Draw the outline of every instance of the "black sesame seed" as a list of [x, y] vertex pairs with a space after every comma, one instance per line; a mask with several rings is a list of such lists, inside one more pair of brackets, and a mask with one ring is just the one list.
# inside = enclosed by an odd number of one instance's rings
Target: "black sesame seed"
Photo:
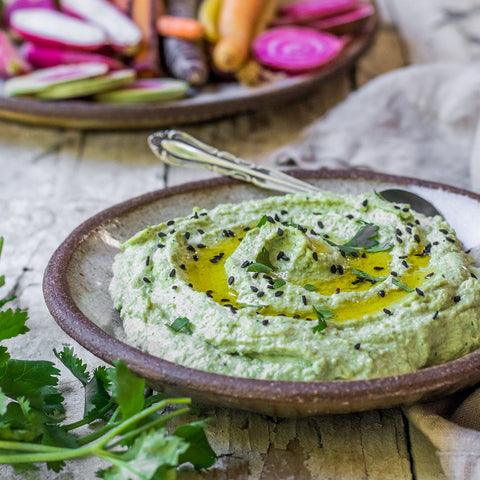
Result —
[[436, 311], [433, 316], [433, 319], [436, 319], [439, 313], [439, 311]]
[[197, 248], [202, 249], [202, 248], [206, 248], [206, 245], [202, 244], [197, 244]]
[[236, 314], [238, 310], [238, 309], [233, 306], [230, 306], [230, 311], [234, 314]]
[[194, 261], [198, 261], [198, 255], [193, 255], [193, 259]]
[[444, 234], [447, 235], [449, 233], [448, 230], [444, 229], [440, 229], [439, 231]]
[[173, 225], [175, 222], [174, 220], [171, 220], [167, 222], [166, 225], [169, 226]]
[[299, 319], [300, 317], [301, 316], [297, 314], [292, 317], [295, 319]]
[[337, 271], [341, 276], [344, 272], [344, 270], [342, 265], [337, 265], [336, 267], [337, 269]]
[[246, 227], [242, 230], [246, 232], [249, 231], [251, 228], [247, 226], [248, 227]]
[[212, 290], [208, 290], [205, 292], [208, 297], [211, 298], [212, 298], [212, 294], [213, 292]]
[[340, 293], [340, 288], [337, 287], [335, 290], [336, 295], [337, 294]]
[[398, 256], [399, 259], [405, 259], [409, 256], [405, 255], [401, 255], [403, 256]]
[[177, 290], [178, 288], [178, 286], [177, 285], [173, 285], [172, 288], [173, 290]]
[[229, 302], [229, 299], [224, 298], [220, 300], [222, 301], [221, 302], [225, 303], [223, 302]]
[[279, 260], [283, 258], [284, 256], [284, 252], [282, 251], [280, 251], [277, 256], [277, 258], [276, 256], [277, 260]]
[[346, 258], [346, 254], [345, 251], [341, 250], [340, 251], [340, 252], [342, 256], [342, 257]]
[[406, 227], [406, 232], [409, 234], [413, 233], [412, 232], [412, 228], [408, 227]]
[[335, 274], [337, 270], [336, 265], [332, 265], [330, 268], [331, 273], [334, 274]]
[[164, 248], [165, 246], [165, 245], [160, 243], [156, 246], [159, 248]]
[[270, 320], [266, 319], [262, 321], [262, 323], [264, 326], [268, 325], [269, 321]]
[[455, 243], [455, 240], [453, 238], [449, 237], [445, 237], [445, 239], [451, 243]]
[[409, 212], [409, 208], [407, 207], [405, 207], [401, 209], [403, 210], [401, 211], [405, 212]]
[[190, 238], [190, 232], [186, 231], [184, 235], [187, 240]]
[[461, 299], [461, 297], [459, 296], [455, 296], [453, 299], [455, 303], [458, 303]]
[[251, 262], [247, 260], [245, 261], [241, 264], [241, 268], [245, 268], [251, 264]]
[[151, 280], [149, 278], [145, 277], [143, 277], [143, 281], [146, 283], [151, 283]]
[[415, 290], [418, 295], [423, 296], [424, 296], [424, 293], [421, 289], [417, 288]]
[[358, 278], [352, 282], [351, 283], [352, 285], [356, 285], [360, 283], [365, 279], [362, 278]]
[[203, 229], [197, 229], [198, 233], [202, 235], [205, 233]]
[[318, 235], [313, 228], [312, 230], [311, 228], [310, 232], [312, 235], [317, 236]]
[[228, 285], [232, 285], [233, 284], [235, 280], [234, 276], [230, 276], [228, 279]]
[[418, 243], [420, 243], [421, 240], [418, 234], [415, 234], [414, 236], [414, 240]]
[[285, 255], [281, 258], [285, 261], [290, 261], [290, 257], [289, 257]]
[[265, 293], [263, 291], [259, 291], [257, 294], [258, 299], [259, 298], [263, 297]]
[[213, 259], [209, 259], [209, 260], [212, 264], [216, 264], [218, 260], [215, 258], [211, 258]]
[[385, 297], [385, 292], [384, 290], [380, 290], [379, 293], [379, 294], [381, 297]]
[[403, 259], [402, 264], [405, 268], [408, 268], [408, 264], [405, 259], [404, 261]]
[[320, 229], [323, 229], [324, 227], [324, 225], [322, 221], [318, 221], [317, 224]]
[[396, 228], [396, 233], [399, 237], [400, 236], [404, 233], [398, 228]]
[[186, 266], [184, 264], [180, 264], [179, 266], [182, 270], [186, 270]]
[[222, 233], [223, 236], [225, 237], [229, 237], [229, 235], [227, 230], [223, 230]]
[[188, 251], [194, 252], [196, 251], [194, 247], [191, 245], [189, 245], [186, 247]]
[[384, 313], [386, 313], [388, 315], [392, 315], [392, 313], [389, 309], [385, 308], [383, 309]]
[[259, 290], [258, 288], [254, 286], [250, 286], [250, 289], [255, 293], [259, 291]]
[[374, 270], [375, 270], [379, 271], [384, 269], [384, 267], [376, 266], [375, 265]]
[[266, 217], [268, 222], [271, 223], [275, 223], [275, 221], [273, 217], [269, 216]]
[[313, 259], [316, 261], [318, 260], [318, 256], [317, 252], [313, 252], [312, 255]]
[[228, 233], [230, 237], [235, 237], [235, 233], [231, 230], [228, 230]]
[[391, 271], [391, 275], [396, 277], [398, 274], [396, 271]]
[[281, 213], [283, 215], [289, 214], [288, 213], [288, 211], [286, 210], [281, 210], [280, 214]]
[[355, 218], [354, 217], [352, 214], [348, 214], [347, 216], [346, 214], [346, 218], [351, 219]]
[[275, 293], [275, 297], [279, 297], [283, 295], [284, 292], [282, 291], [276, 291]]
[[358, 343], [354, 345], [354, 348], [357, 350], [359, 350], [361, 346], [361, 345], [362, 344]]
[[258, 278], [259, 274], [259, 272], [257, 272], [253, 274], [252, 277], [254, 279]]
[[361, 256], [362, 258], [366, 258], [366, 253], [362, 253]]
[[431, 272], [424, 277], [427, 279], [433, 276], [434, 274], [434, 272]]
[[280, 217], [279, 217], [278, 213], [275, 213], [274, 219], [276, 220], [274, 221], [280, 221]]
[[206, 216], [209, 214], [206, 212], [204, 212], [199, 215], [201, 216]]
[[175, 233], [175, 229], [172, 229], [172, 231], [171, 229], [169, 233], [171, 234]]
[[475, 279], [477, 279], [477, 277], [474, 273], [470, 273], [471, 277]]
[[324, 234], [323, 237], [327, 239], [330, 238], [328, 234]]
[[363, 201], [362, 204], [365, 208], [368, 204], [368, 200], [367, 199]]
[[358, 257], [358, 253], [356, 252], [350, 252], [352, 257], [356, 258]]
[[282, 236], [284, 232], [281, 228], [278, 228], [277, 231], [278, 236]]
[[166, 234], [163, 232], [159, 232], [158, 235], [158, 237], [163, 238], [161, 237], [166, 237]]
[[401, 244], [402, 242], [403, 244], [403, 241], [398, 235], [396, 238], [397, 242]]
[[187, 285], [191, 288], [193, 288], [193, 285], [190, 283]]
[[307, 305], [307, 300], [305, 295], [302, 295], [302, 301], [304, 305]]
[[174, 267], [170, 272], [169, 275], [170, 278], [172, 278], [176, 275], [176, 271]]
[[150, 256], [147, 256], [145, 263], [147, 267], [148, 266], [150, 262]]
[[394, 208], [398, 210], [400, 210], [400, 207], [398, 205], [394, 205]]
[[415, 219], [415, 223], [418, 225], [420, 225], [420, 221], [417, 219]]

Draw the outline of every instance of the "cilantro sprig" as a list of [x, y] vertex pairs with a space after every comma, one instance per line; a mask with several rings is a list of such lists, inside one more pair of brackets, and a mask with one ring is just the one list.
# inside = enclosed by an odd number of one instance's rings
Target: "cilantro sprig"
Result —
[[351, 272], [359, 277], [363, 278], [373, 283], [381, 282], [385, 280], [386, 280], [387, 277], [377, 277], [369, 274], [361, 270], [353, 268], [351, 268]]
[[[207, 468], [215, 462], [215, 455], [205, 435], [206, 420], [182, 424], [171, 433], [166, 427], [170, 420], [189, 412], [190, 398], [166, 398], [162, 395], [145, 394], [145, 380], [134, 375], [123, 361], [117, 360], [112, 368], [101, 366], [91, 372], [85, 363], [75, 355], [73, 349], [66, 346], [59, 352], [54, 350], [55, 355], [79, 382], [84, 394], [83, 418], [73, 423], [66, 423], [67, 413], [63, 404], [64, 399], [58, 387], [60, 370], [50, 361], [12, 359], [5, 346], [0, 344], [0, 463], [9, 463], [17, 471], [36, 468], [37, 463], [46, 462], [49, 469], [59, 472], [68, 460], [95, 456], [111, 462], [111, 466], [98, 472], [98, 476], [107, 480], [123, 480], [130, 479], [155, 480], [161, 478], [176, 479], [176, 467], [188, 461], [197, 469]], [[29, 332], [26, 324], [28, 313], [19, 309], [4, 308], [14, 297], [0, 299], [0, 342]], [[0, 255], [4, 239], [0, 237]], [[0, 276], [0, 286], [4, 285], [4, 277]], [[83, 434], [86, 426], [91, 428]]]
[[326, 319], [330, 318], [334, 316], [334, 313], [328, 309], [321, 307], [317, 307], [313, 306], [313, 309], [317, 317], [318, 321], [317, 325], [311, 328], [313, 333], [318, 333], [326, 329], [327, 327]]
[[324, 239], [331, 245], [337, 247], [341, 250], [349, 253], [354, 252], [358, 253], [359, 251], [374, 252], [386, 251], [393, 247], [393, 245], [390, 241], [386, 241], [381, 244], [375, 238], [378, 234], [379, 226], [372, 224], [367, 224], [362, 226], [349, 241], [343, 244], [337, 244], [327, 239]]

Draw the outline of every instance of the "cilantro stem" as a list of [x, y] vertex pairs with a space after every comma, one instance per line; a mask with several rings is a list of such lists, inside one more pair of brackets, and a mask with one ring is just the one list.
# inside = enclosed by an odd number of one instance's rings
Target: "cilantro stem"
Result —
[[117, 406], [117, 408], [112, 415], [107, 424], [90, 434], [78, 440], [80, 445], [85, 445], [94, 441], [101, 437], [106, 433], [111, 430], [112, 426], [113, 427], [119, 424], [116, 420], [120, 413], [120, 409]]
[[47, 462], [64, 460], [84, 456], [92, 455], [95, 450], [95, 445], [91, 446], [80, 448], [69, 449], [61, 448], [55, 448], [55, 451], [40, 453], [10, 454], [12, 455], [0, 455], [0, 463], [8, 463], [12, 464], [17, 463], [24, 463]]
[[82, 419], [76, 422], [70, 423], [72, 424], [63, 425], [62, 428], [68, 431], [78, 428], [82, 426], [90, 423], [94, 420], [99, 418], [110, 409], [114, 404], [113, 400], [109, 402], [109, 403], [95, 413], [95, 415], [87, 415]]
[[48, 452], [46, 453], [54, 452], [58, 452], [62, 450], [71, 451], [71, 449], [39, 444], [22, 442], [10, 441], [0, 441], [0, 449], [11, 450], [16, 450], [32, 452]]

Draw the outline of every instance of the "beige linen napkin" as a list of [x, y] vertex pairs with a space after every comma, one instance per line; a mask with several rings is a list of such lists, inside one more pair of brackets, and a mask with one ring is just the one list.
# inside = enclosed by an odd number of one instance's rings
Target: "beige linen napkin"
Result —
[[438, 456], [447, 477], [452, 480], [480, 480], [480, 388], [468, 395], [458, 394], [442, 401], [414, 405], [405, 408], [406, 415], [429, 439], [436, 448]]

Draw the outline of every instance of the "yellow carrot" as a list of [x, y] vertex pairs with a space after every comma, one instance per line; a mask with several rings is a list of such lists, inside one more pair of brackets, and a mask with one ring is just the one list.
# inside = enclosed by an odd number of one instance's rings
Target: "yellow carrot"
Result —
[[228, 72], [232, 72], [236, 71], [244, 64], [248, 57], [254, 26], [264, 4], [264, 0], [223, 0], [219, 20], [219, 31], [220, 37], [213, 51], [213, 60], [216, 67], [220, 70]]
[[198, 19], [202, 24], [204, 28], [204, 36], [209, 42], [214, 43], [218, 40], [219, 36], [218, 27], [219, 14], [223, 0], [203, 0], [199, 9], [198, 15]]

